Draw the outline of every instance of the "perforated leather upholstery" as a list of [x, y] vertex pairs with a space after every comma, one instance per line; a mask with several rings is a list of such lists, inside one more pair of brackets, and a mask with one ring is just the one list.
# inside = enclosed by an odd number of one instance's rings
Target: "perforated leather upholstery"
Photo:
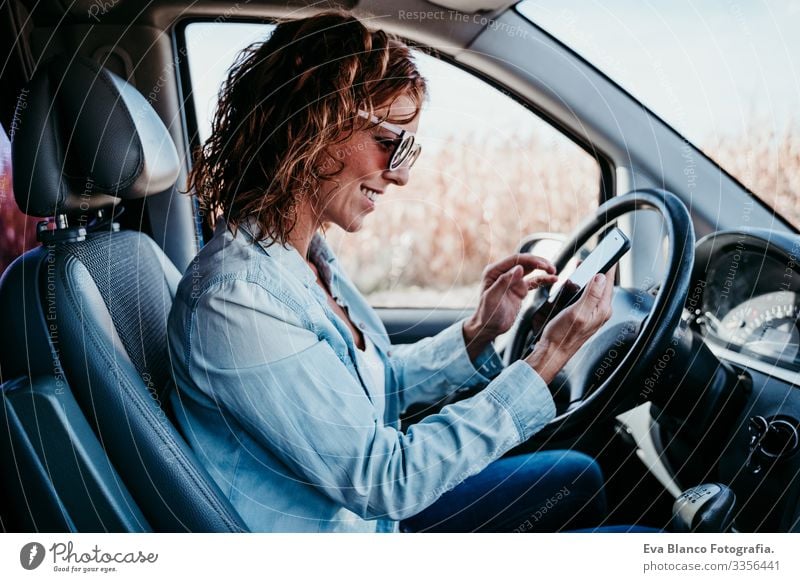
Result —
[[[109, 226], [92, 233], [83, 241], [54, 243], [26, 253], [9, 267], [0, 281], [0, 318], [7, 326], [0, 338], [0, 376], [4, 421], [0, 433], [0, 487], [15, 499], [8, 529], [57, 531], [246, 531], [242, 521], [171, 422], [166, 403], [172, 380], [165, 326], [180, 274], [152, 239], [137, 231], [114, 232]], [[179, 171], [179, 161], [168, 132], [150, 106], [130, 84], [86, 59], [57, 59], [36, 72], [26, 95], [27, 103], [12, 148], [15, 194], [20, 208], [37, 217], [64, 214], [73, 219], [93, 208], [164, 191], [172, 186]]]

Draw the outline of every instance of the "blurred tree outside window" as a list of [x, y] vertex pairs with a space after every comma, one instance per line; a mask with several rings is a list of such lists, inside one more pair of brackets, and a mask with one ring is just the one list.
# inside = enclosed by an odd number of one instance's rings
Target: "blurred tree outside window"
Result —
[[[800, 119], [797, 96], [800, 92], [800, 5], [797, 0], [756, 0], [749, 2], [698, 2], [694, 0], [673, 0], [669, 2], [642, 2], [638, 0], [607, 0], [599, 3], [580, 0], [523, 0], [514, 9], [570, 47], [619, 84], [796, 227], [800, 226]], [[692, 159], [687, 156], [684, 174], [688, 184], [694, 179]]]

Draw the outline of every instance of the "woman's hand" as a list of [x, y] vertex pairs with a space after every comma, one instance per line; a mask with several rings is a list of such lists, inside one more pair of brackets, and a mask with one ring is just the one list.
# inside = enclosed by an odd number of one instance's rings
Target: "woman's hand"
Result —
[[598, 274], [590, 282], [579, 300], [556, 316], [545, 328], [533, 352], [524, 360], [535, 369], [545, 382], [549, 384], [566, 363], [591, 336], [610, 318], [612, 311], [611, 305], [616, 265], [606, 275]]
[[[529, 291], [540, 286], [554, 283], [557, 279], [554, 265], [546, 259], [528, 254], [515, 254], [488, 266], [483, 272], [481, 294], [477, 310], [464, 325], [463, 331], [468, 353], [471, 359], [475, 359], [491, 341], [501, 334], [509, 330], [514, 322], [520, 309], [523, 300]], [[527, 278], [530, 273], [538, 269], [544, 271]]]

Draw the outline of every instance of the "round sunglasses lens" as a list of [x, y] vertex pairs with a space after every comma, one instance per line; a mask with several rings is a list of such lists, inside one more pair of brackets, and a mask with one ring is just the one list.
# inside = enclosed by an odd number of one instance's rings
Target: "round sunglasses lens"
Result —
[[410, 169], [414, 164], [418, 158], [421, 152], [421, 146], [417, 145], [412, 151], [408, 157], [406, 163]]
[[390, 165], [393, 170], [402, 166], [413, 151], [414, 140], [414, 136], [405, 136], [395, 151]]

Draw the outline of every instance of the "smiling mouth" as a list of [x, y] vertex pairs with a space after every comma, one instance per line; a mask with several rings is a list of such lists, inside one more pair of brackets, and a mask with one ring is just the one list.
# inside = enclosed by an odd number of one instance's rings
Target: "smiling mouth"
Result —
[[371, 202], [375, 203], [378, 195], [381, 193], [372, 189], [362, 186], [361, 191]]

